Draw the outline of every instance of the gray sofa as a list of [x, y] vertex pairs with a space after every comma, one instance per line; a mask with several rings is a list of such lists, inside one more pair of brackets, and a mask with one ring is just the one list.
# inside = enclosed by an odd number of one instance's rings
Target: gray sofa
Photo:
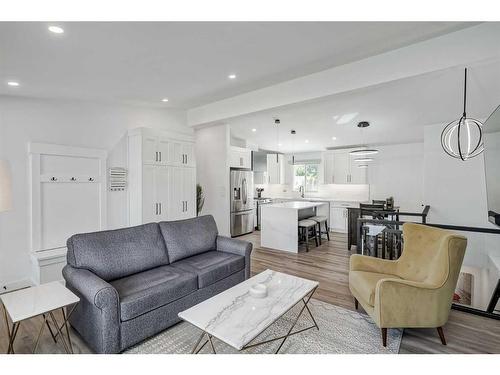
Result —
[[67, 240], [67, 266], [62, 270], [67, 287], [79, 296], [81, 300], [70, 318], [71, 325], [76, 329], [94, 351], [100, 353], [117, 353], [179, 322], [178, 313], [241, 282], [250, 276], [250, 256], [253, 244], [245, 241], [219, 236], [213, 216], [203, 216], [180, 221], [153, 223], [122, 229], [75, 235]]

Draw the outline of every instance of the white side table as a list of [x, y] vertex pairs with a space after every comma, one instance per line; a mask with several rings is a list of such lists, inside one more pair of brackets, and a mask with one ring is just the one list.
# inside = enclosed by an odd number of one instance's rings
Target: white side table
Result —
[[[44, 319], [40, 329], [32, 352], [35, 353], [41, 336], [46, 325], [56, 343], [59, 335], [65, 350], [68, 354], [73, 353], [73, 349], [70, 337], [69, 328], [67, 323], [70, 316], [80, 299], [73, 293], [58, 281], [49, 283], [40, 285], [0, 295], [0, 299], [4, 307], [4, 312], [5, 322], [7, 329], [9, 342], [7, 354], [14, 353], [14, 342], [20, 325], [22, 321], [41, 315]], [[61, 309], [63, 316], [63, 323], [59, 325], [53, 313], [57, 309]], [[75, 304], [70, 312], [66, 315], [65, 307]], [[54, 334], [49, 323], [49, 317], [56, 330]], [[12, 328], [10, 326], [7, 315], [9, 316], [12, 322]], [[63, 328], [65, 329], [67, 337], [64, 337]]]

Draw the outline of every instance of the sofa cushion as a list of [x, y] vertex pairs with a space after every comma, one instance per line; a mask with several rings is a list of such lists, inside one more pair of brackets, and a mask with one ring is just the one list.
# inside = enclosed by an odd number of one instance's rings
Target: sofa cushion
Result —
[[349, 284], [363, 299], [367, 303], [371, 306], [374, 306], [375, 296], [375, 292], [376, 286], [378, 281], [382, 279], [401, 279], [398, 277], [393, 275], [389, 275], [381, 273], [368, 272], [362, 271], [349, 271]]
[[197, 290], [197, 275], [169, 266], [162, 266], [116, 280], [110, 283], [117, 291], [120, 299], [121, 317], [121, 321], [126, 321], [170, 303], [191, 293]]
[[170, 262], [174, 262], [197, 254], [216, 249], [216, 240], [218, 233], [216, 224], [214, 218], [210, 215], [185, 220], [159, 223], [160, 229], [165, 241]]
[[67, 240], [67, 261], [72, 267], [86, 269], [94, 273], [101, 278], [107, 281], [123, 277], [149, 269], [168, 264], [169, 261], [164, 241], [157, 223], [152, 223], [133, 227], [121, 229], [74, 235]]
[[193, 256], [171, 264], [171, 266], [198, 275], [198, 287], [203, 288], [223, 279], [245, 268], [245, 260], [244, 256], [237, 255], [218, 251], [210, 251], [205, 253]]

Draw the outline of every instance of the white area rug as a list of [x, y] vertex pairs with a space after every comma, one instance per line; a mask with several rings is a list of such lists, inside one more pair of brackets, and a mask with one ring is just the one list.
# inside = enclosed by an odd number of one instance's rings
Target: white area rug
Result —
[[[387, 348], [382, 346], [380, 329], [373, 322], [369, 316], [353, 311], [312, 299], [309, 304], [320, 330], [312, 329], [289, 337], [281, 349], [279, 353], [302, 354], [398, 354], [402, 337], [402, 330], [388, 329]], [[182, 322], [124, 352], [130, 354], [185, 354], [190, 353], [201, 333], [199, 329], [186, 322]], [[285, 334], [302, 306], [297, 305], [284, 316], [260, 335], [252, 342], [257, 342]], [[246, 350], [240, 353], [254, 353], [259, 354], [274, 353], [279, 345], [280, 341], [270, 343]], [[214, 337], [214, 343], [217, 353], [226, 354], [238, 353], [239, 352]], [[306, 310], [305, 311], [293, 331], [310, 326], [312, 322]], [[208, 343], [200, 353], [211, 353], [211, 349]]]

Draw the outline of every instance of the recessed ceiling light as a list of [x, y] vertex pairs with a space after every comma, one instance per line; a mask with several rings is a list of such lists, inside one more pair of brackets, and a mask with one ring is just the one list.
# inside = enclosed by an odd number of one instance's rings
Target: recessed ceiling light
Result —
[[51, 32], [57, 34], [62, 34], [64, 33], [64, 29], [58, 26], [49, 26], [48, 29]]
[[338, 138], [334, 136], [333, 135], [332, 140], [336, 140]]
[[364, 164], [362, 165], [358, 165], [358, 168], [368, 168], [368, 165]]
[[375, 149], [359, 149], [361, 150], [356, 150], [349, 152], [350, 155], [357, 156], [363, 156], [377, 154], [379, 151]]
[[278, 143], [278, 146], [282, 146], [282, 143]]
[[229, 77], [227, 78], [231, 79], [235, 79], [236, 78], [236, 74], [231, 74], [227, 76]]
[[305, 143], [309, 143], [309, 139], [308, 141], [306, 138]]
[[258, 129], [254, 128], [253, 127], [252, 132], [256, 132], [257, 130]]
[[8, 80], [7, 85], [14, 87], [20, 86], [19, 85], [19, 83], [15, 81], [9, 81]]
[[163, 97], [162, 102], [167, 102], [170, 100], [168, 98], [164, 98]]

